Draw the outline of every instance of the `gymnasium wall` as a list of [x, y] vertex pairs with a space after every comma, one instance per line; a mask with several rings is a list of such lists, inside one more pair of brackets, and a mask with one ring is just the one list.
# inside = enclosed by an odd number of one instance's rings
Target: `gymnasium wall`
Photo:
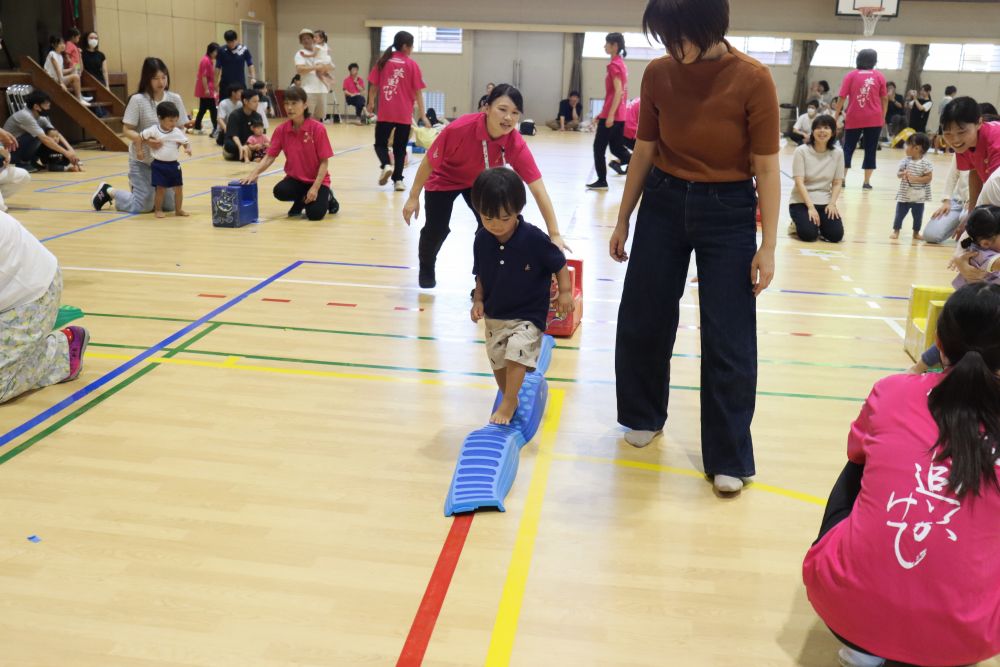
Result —
[[[198, 64], [209, 42], [223, 43], [222, 35], [229, 29], [240, 31], [240, 20], [258, 21], [264, 24], [265, 66], [269, 80], [274, 80], [278, 70], [276, 56], [277, 33], [276, 0], [96, 0], [96, 28], [101, 40], [100, 49], [107, 55], [109, 71], [127, 72], [130, 91], [136, 90], [143, 59], [152, 55], [164, 60], [171, 72], [171, 89], [181, 95], [190, 110], [197, 107], [194, 89]], [[253, 53], [260, 77], [259, 59], [261, 54]]]
[[[366, 21], [387, 21], [460, 26], [466, 29], [462, 55], [418, 55], [429, 89], [445, 91], [448, 116], [469, 111], [481, 92], [471, 90], [475, 56], [471, 28], [568, 31], [638, 30], [646, 0], [563, 0], [543, 4], [534, 0], [516, 0], [495, 4], [449, 0], [428, 0], [415, 4], [406, 0], [384, 0], [376, 4], [363, 0], [281, 0], [278, 22], [279, 81], [284, 85], [291, 79], [298, 31], [306, 26], [326, 29], [330, 37], [331, 51], [342, 77], [348, 62], [357, 61], [365, 69], [371, 55]], [[931, 41], [995, 41], [1000, 18], [1000, 3], [923, 2], [903, 1], [900, 18], [881, 24], [879, 35], [916, 44]], [[861, 34], [859, 21], [834, 17], [834, 0], [800, 0], [792, 5], [786, 0], [732, 0], [732, 32], [768, 35], [783, 35], [799, 39], [820, 37], [847, 38]], [[944, 72], [928, 72], [924, 80], [934, 86], [936, 99], [946, 84], [955, 83], [963, 93], [996, 103], [1000, 102], [1000, 73], [987, 74]], [[604, 60], [584, 59], [584, 98], [603, 97]], [[791, 99], [795, 80], [794, 65], [771, 67], [782, 101]], [[849, 69], [814, 68], [811, 79], [826, 78], [835, 88]], [[646, 62], [630, 59], [630, 95], [636, 96]], [[567, 38], [563, 63], [564, 79], [568, 81], [571, 44]], [[903, 71], [886, 71], [886, 75], [905, 85], [907, 62]], [[559, 66], [551, 62], [539, 66]]]

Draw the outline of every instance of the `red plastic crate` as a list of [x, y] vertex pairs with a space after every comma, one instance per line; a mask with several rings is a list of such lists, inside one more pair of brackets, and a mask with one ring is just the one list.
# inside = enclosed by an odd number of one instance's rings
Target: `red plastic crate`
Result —
[[582, 277], [583, 271], [583, 260], [571, 259], [567, 261], [570, 274], [571, 289], [575, 306], [574, 311], [569, 318], [560, 319], [556, 317], [555, 299], [558, 293], [558, 284], [554, 275], [553, 279], [551, 294], [553, 301], [550, 305], [546, 333], [555, 337], [571, 337], [580, 325], [582, 319], [583, 303]]

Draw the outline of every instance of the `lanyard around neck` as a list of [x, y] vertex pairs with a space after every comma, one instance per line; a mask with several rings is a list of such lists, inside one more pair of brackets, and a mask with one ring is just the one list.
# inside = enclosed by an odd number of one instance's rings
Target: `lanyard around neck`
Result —
[[[483, 140], [482, 143], [485, 169], [489, 169], [491, 168], [488, 150], [488, 144], [486, 140]], [[501, 153], [501, 163], [497, 166], [503, 167], [507, 166], [505, 158], [505, 150], [502, 146], [500, 149]]]

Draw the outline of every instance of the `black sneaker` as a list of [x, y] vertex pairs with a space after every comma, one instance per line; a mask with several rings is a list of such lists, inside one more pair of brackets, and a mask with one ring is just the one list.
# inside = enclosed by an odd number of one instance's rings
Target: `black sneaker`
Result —
[[92, 198], [92, 204], [96, 211], [102, 210], [103, 207], [111, 202], [112, 198], [109, 192], [111, 186], [107, 183], [102, 183], [98, 189], [94, 194]]
[[421, 264], [419, 271], [419, 276], [418, 281], [421, 288], [427, 289], [434, 288], [436, 284], [435, 270], [434, 266], [429, 266]]
[[626, 169], [622, 165], [620, 161], [616, 160], [612, 160], [609, 164], [610, 168], [618, 174], [621, 175], [626, 175]]
[[594, 182], [586, 185], [586, 189], [599, 190], [604, 190], [608, 189], [608, 184], [606, 180], [597, 180]]
[[304, 209], [304, 204], [300, 202], [295, 202], [289, 210], [287, 214], [288, 217], [295, 217], [299, 216], [303, 213]]
[[872, 190], [873, 188], [874, 187], [870, 184], [866, 183], [861, 187], [865, 190]]
[[340, 209], [340, 205], [337, 199], [331, 195], [328, 207], [328, 213], [332, 215], [337, 214]]

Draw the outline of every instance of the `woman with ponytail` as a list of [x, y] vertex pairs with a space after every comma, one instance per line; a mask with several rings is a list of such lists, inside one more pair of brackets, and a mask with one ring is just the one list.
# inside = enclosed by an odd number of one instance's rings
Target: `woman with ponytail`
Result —
[[978, 282], [961, 288], [949, 298], [938, 321], [938, 339], [945, 361], [944, 374], [896, 375], [876, 383], [848, 437], [848, 462], [830, 496], [819, 537], [805, 558], [803, 574], [808, 596], [818, 614], [845, 645], [840, 652], [841, 665], [882, 665], [886, 660], [938, 667], [975, 664], [1000, 653], [1000, 512], [1000, 286]]
[[[396, 33], [392, 44], [380, 57], [368, 78], [369, 85], [368, 113], [376, 113], [375, 100], [377, 95], [378, 103], [374, 148], [380, 163], [379, 185], [385, 185], [391, 177], [395, 191], [404, 191], [403, 174], [407, 145], [413, 120], [413, 108], [416, 103], [419, 117], [427, 127], [432, 126], [425, 113], [422, 91], [426, 88], [419, 65], [409, 57], [413, 49], [414, 36], [405, 30]], [[394, 165], [390, 165], [388, 146], [390, 136], [393, 136], [393, 157]]]
[[628, 71], [623, 59], [627, 54], [624, 37], [621, 33], [611, 33], [606, 36], [605, 52], [611, 57], [605, 80], [606, 96], [602, 110], [596, 121], [596, 132], [593, 147], [597, 180], [586, 186], [591, 189], [607, 189], [607, 165], [604, 158], [609, 146], [616, 159], [612, 164], [617, 173], [624, 174], [631, 155], [624, 142], [626, 111]]

